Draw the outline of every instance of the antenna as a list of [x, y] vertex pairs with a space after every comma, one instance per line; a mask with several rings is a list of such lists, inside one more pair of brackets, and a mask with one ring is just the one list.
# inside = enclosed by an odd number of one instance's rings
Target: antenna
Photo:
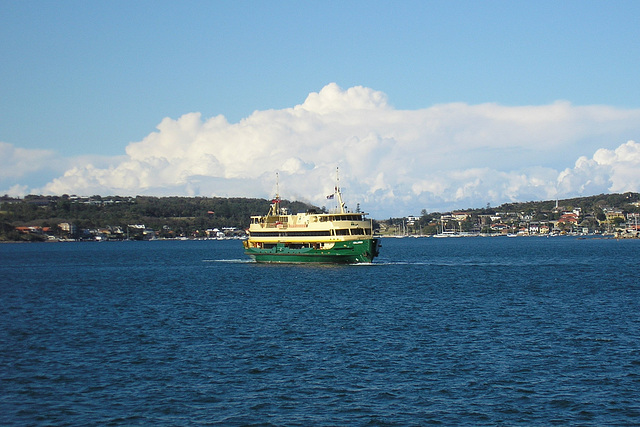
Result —
[[339, 184], [339, 167], [336, 167], [336, 183], [335, 192], [337, 196], [338, 208], [338, 213], [345, 213], [345, 211], [344, 207], [345, 207], [344, 203], [342, 199], [341, 192]]

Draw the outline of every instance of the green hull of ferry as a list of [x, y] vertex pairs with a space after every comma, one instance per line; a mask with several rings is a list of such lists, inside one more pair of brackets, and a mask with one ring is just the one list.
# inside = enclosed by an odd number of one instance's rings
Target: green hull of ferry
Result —
[[301, 248], [289, 247], [283, 243], [279, 243], [271, 248], [267, 249], [249, 248], [245, 247], [245, 254], [249, 256], [257, 262], [268, 263], [341, 263], [346, 264], [369, 263], [378, 255], [380, 245], [378, 238], [371, 238], [352, 241], [344, 241], [336, 242], [334, 246], [330, 249], [315, 249], [311, 247]]

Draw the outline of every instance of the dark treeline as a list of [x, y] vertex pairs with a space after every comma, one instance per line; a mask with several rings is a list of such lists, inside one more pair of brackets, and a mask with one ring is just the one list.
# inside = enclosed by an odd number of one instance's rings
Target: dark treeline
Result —
[[[132, 224], [141, 225], [157, 231], [161, 237], [194, 236], [200, 231], [212, 228], [234, 227], [240, 229], [248, 228], [251, 215], [261, 215], [267, 213], [271, 201], [266, 199], [207, 197], [152, 197], [148, 196], [126, 197], [113, 196], [105, 197], [46, 196], [30, 195], [20, 199], [4, 196], [0, 198], [0, 240], [39, 240], [42, 236], [19, 232], [16, 227], [32, 226], [51, 229], [50, 233], [60, 237], [65, 237], [58, 225], [65, 223], [72, 224], [79, 230], [112, 227], [119, 227], [125, 230]], [[640, 199], [640, 193], [624, 193], [620, 194], [608, 194], [559, 200], [506, 203], [496, 207], [471, 208], [464, 210], [475, 216], [500, 212], [517, 212], [529, 215], [533, 221], [552, 221], [560, 217], [562, 210], [580, 208], [585, 216], [600, 220], [604, 217], [604, 209], [621, 209], [625, 213], [640, 211], [637, 203]], [[423, 210], [415, 226], [430, 234], [438, 229], [436, 223], [443, 213]], [[281, 205], [293, 213], [302, 212], [314, 207], [304, 203], [283, 200]], [[390, 218], [390, 220], [375, 222], [387, 227], [404, 223], [404, 218]], [[462, 225], [472, 226], [471, 222]], [[557, 203], [560, 209], [554, 209]]]
[[[148, 196], [126, 197], [107, 197], [95, 196], [84, 198], [69, 196], [37, 196], [31, 195], [21, 199], [16, 199], [5, 196], [0, 198], [0, 239], [3, 235], [5, 240], [21, 240], [14, 228], [21, 226], [32, 226], [56, 228], [60, 223], [69, 223], [80, 229], [90, 229], [104, 227], [126, 227], [132, 224], [141, 224], [156, 230], [172, 230], [175, 235], [190, 235], [193, 231], [216, 227], [234, 227], [242, 229], [248, 227], [251, 215], [260, 215], [268, 212], [271, 200], [248, 198], [197, 197], [152, 197]], [[301, 212], [313, 207], [303, 203], [283, 200], [281, 205], [293, 212]]]

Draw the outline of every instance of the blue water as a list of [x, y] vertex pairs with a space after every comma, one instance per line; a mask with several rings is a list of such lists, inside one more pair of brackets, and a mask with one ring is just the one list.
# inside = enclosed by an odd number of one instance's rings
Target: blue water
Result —
[[175, 241], [96, 243], [0, 244], [0, 425], [378, 425], [623, 425], [640, 424], [640, 241], [562, 238], [464, 238], [460, 239], [384, 239], [380, 257], [371, 265], [343, 266], [261, 265], [246, 261], [238, 241]]

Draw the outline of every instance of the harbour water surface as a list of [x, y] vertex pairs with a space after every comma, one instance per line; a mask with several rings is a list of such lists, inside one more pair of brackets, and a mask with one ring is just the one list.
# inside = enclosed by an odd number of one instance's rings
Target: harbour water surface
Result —
[[0, 244], [0, 425], [421, 425], [625, 425], [640, 424], [640, 240], [538, 238], [384, 239], [380, 257], [371, 265], [339, 266], [262, 265], [246, 260], [239, 241], [176, 241], [34, 244]]

